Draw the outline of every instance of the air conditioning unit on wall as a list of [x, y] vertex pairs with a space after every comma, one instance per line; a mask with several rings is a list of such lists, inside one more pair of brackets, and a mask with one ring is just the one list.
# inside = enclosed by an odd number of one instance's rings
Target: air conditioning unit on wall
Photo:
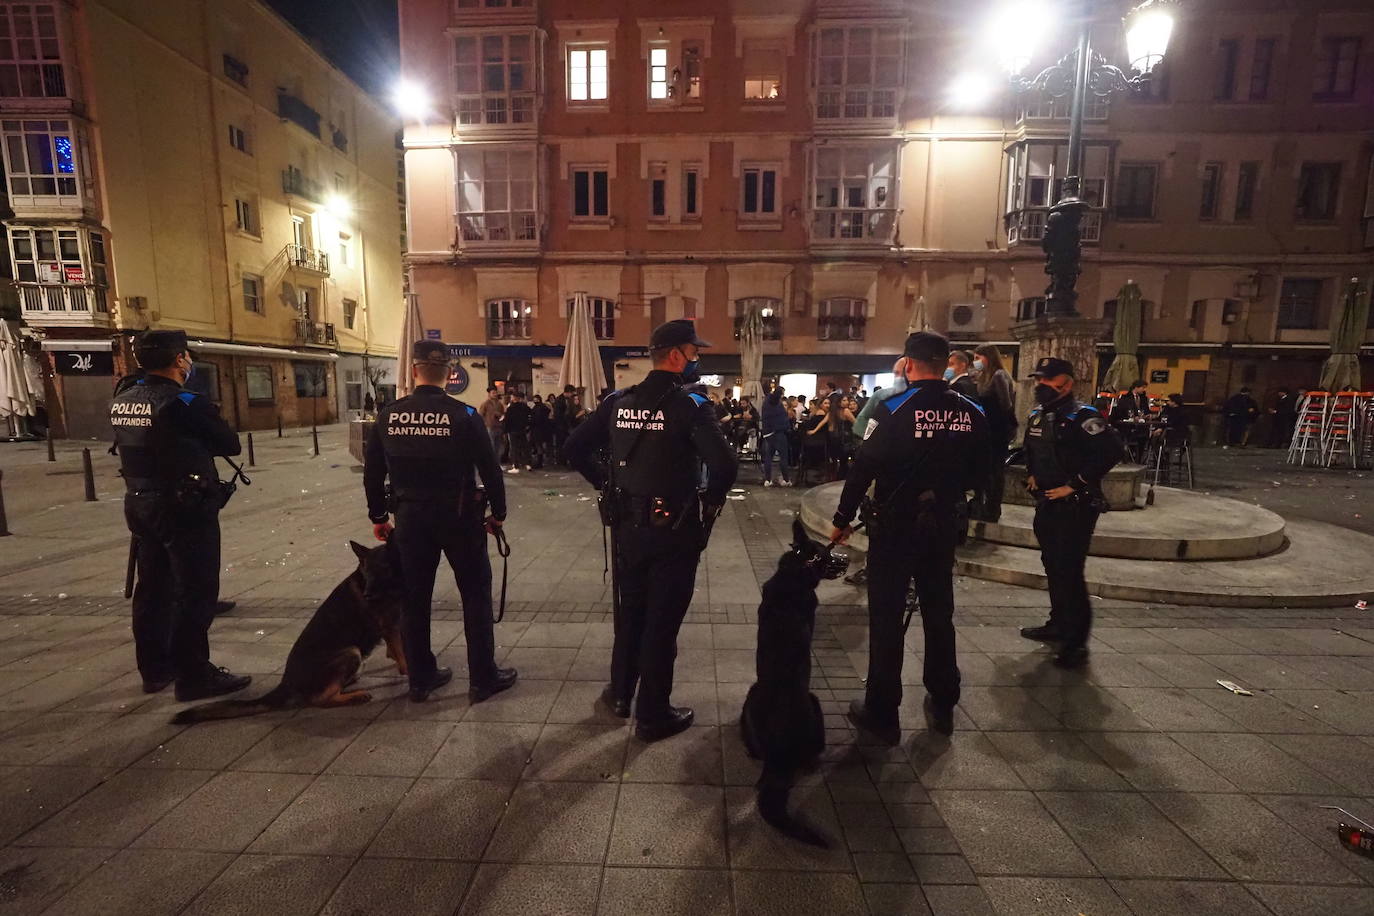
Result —
[[947, 328], [950, 335], [980, 334], [985, 330], [986, 322], [987, 306], [985, 302], [950, 302], [949, 307]]

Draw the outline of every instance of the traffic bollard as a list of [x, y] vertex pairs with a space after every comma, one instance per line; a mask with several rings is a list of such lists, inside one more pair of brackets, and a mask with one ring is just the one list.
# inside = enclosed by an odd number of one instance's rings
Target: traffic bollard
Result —
[[56, 459], [54, 441], [51, 429], [50, 428], [46, 436], [47, 448], [47, 461], [55, 463]]
[[255, 455], [253, 434], [250, 431], [247, 436], [248, 467], [255, 467]]
[[280, 415], [278, 415], [277, 420], [277, 437], [282, 439], [283, 435], [283, 430], [282, 419]]
[[89, 448], [84, 448], [82, 452], [82, 456], [85, 487], [85, 497], [86, 501], [97, 501], [94, 476], [91, 453]]
[[11, 533], [7, 526], [7, 520], [3, 495], [3, 470], [0, 470], [0, 537], [9, 536]]
[[317, 428], [312, 425], [313, 454], [317, 457], [320, 455], [320, 449]]

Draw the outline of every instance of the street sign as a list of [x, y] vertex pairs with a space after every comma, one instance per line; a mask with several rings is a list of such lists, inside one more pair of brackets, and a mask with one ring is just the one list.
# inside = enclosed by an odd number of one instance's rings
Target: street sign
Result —
[[437, 329], [428, 329], [425, 333], [426, 339], [435, 340], [442, 340], [441, 330]]
[[1151, 384], [1167, 384], [1169, 381], [1169, 369], [1160, 370], [1151, 370], [1150, 377]]

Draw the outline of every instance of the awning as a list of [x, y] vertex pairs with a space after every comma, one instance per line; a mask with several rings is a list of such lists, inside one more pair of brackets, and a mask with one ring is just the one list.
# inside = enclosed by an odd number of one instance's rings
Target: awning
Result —
[[78, 351], [109, 352], [112, 348], [112, 341], [108, 338], [96, 340], [82, 339], [68, 339], [46, 338], [41, 341], [41, 349], [45, 351]]
[[214, 354], [259, 356], [264, 357], [302, 360], [335, 361], [340, 357], [337, 353], [328, 351], [301, 351], [276, 347], [218, 342], [191, 339], [187, 343], [192, 351]]

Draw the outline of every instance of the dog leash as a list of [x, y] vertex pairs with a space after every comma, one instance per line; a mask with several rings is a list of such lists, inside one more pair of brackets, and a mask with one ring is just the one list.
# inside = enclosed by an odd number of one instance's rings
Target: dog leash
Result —
[[[919, 612], [919, 600], [911, 600], [909, 591], [903, 625], [903, 635], [908, 631], [914, 615]], [[861, 521], [850, 529], [851, 535], [867, 526], [866, 522]], [[839, 546], [837, 542], [831, 541], [826, 548], [827, 553], [831, 552], [837, 546]]]
[[508, 576], [508, 560], [511, 550], [508, 540], [502, 527], [496, 527], [492, 533], [495, 540], [498, 554], [503, 559], [503, 565], [501, 589], [498, 613], [494, 617], [493, 623], [499, 623], [503, 620], [506, 608]]

